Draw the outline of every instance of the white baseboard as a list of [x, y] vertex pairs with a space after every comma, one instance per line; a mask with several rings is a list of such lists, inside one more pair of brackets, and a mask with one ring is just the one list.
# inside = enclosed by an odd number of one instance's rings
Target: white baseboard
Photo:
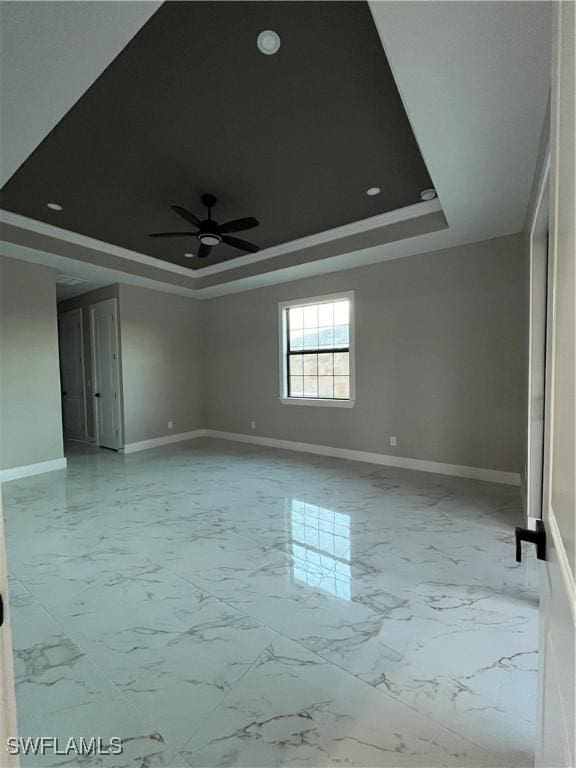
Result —
[[126, 444], [123, 450], [125, 454], [135, 453], [141, 451], [176, 443], [190, 440], [205, 436], [207, 430], [200, 429], [197, 430], [154, 438], [138, 442], [130, 443]]
[[0, 482], [7, 482], [35, 475], [53, 471], [66, 469], [67, 463], [66, 457], [58, 459], [22, 466], [6, 469], [0, 471]]
[[203, 430], [204, 436], [254, 444], [258, 445], [357, 461], [453, 476], [511, 485], [520, 486], [520, 473], [509, 472], [409, 458], [388, 455], [357, 450], [339, 448], [251, 435], [207, 429]]

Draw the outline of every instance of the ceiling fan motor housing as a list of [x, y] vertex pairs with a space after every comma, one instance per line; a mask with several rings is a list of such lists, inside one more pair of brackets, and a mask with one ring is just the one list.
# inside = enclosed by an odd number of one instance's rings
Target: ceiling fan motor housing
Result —
[[208, 246], [215, 246], [219, 245], [222, 241], [222, 237], [219, 233], [215, 231], [215, 227], [209, 227], [200, 231], [197, 236], [201, 243]]
[[217, 198], [213, 194], [206, 193], [201, 196], [202, 203], [209, 209], [207, 219], [201, 220], [197, 216], [181, 206], [173, 205], [171, 209], [199, 230], [195, 232], [173, 232], [151, 233], [151, 237], [169, 238], [176, 237], [196, 237], [200, 243], [200, 247], [198, 251], [198, 258], [205, 258], [209, 256], [212, 248], [223, 243], [238, 249], [253, 253], [259, 250], [258, 246], [239, 238], [231, 236], [229, 233], [248, 230], [258, 226], [259, 222], [253, 217], [246, 217], [226, 222], [221, 225], [212, 219], [211, 212], [212, 207], [217, 203]]

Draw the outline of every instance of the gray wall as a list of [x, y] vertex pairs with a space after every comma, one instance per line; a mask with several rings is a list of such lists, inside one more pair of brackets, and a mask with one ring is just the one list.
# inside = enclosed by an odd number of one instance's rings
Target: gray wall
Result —
[[[525, 257], [521, 234], [502, 238], [210, 300], [204, 303], [206, 386], [206, 427], [238, 433], [250, 433], [249, 420], [256, 419], [256, 435], [506, 471], [520, 471], [524, 428], [523, 404], [525, 327]], [[352, 409], [287, 405], [279, 402], [278, 302], [337, 292], [354, 289], [356, 309], [356, 405]], [[388, 445], [391, 433], [399, 437], [396, 449]]]
[[63, 458], [63, 449], [57, 327], [55, 272], [49, 268], [0, 256], [0, 468], [5, 469]]
[[[202, 328], [199, 303], [191, 299], [133, 286], [120, 285], [120, 329], [122, 352], [122, 374], [124, 398], [124, 430], [125, 444], [197, 429], [203, 426]], [[168, 428], [168, 420], [173, 420], [173, 429]]]
[[[58, 314], [80, 308], [82, 312], [82, 321], [84, 356], [86, 412], [87, 416], [87, 431], [90, 438], [94, 438], [94, 415], [92, 381], [92, 350], [90, 316], [90, 305], [112, 298], [119, 299], [119, 288], [118, 283], [98, 289], [86, 293], [58, 303]], [[122, 360], [121, 348], [119, 352], [120, 364]], [[118, 306], [118, 314], [120, 317], [120, 310]]]

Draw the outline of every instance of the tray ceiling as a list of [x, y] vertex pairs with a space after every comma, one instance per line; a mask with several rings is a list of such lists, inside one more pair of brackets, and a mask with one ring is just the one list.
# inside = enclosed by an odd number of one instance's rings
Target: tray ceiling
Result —
[[[208, 259], [186, 258], [183, 253], [198, 252], [196, 239], [152, 240], [148, 232], [191, 230], [169, 207], [181, 205], [204, 218], [200, 195], [208, 191], [220, 197], [213, 216], [220, 221], [247, 216], [259, 218], [260, 227], [238, 235], [264, 249], [419, 202], [421, 190], [433, 186], [413, 134], [367, 4], [363, 2], [165, 2], [0, 191], [1, 208], [194, 270], [245, 255], [242, 251], [220, 244]], [[277, 31], [282, 43], [277, 55], [263, 55], [255, 45], [259, 33], [267, 28]], [[48, 210], [47, 202], [59, 202], [63, 211]], [[380, 195], [366, 196], [367, 188], [381, 187]]]

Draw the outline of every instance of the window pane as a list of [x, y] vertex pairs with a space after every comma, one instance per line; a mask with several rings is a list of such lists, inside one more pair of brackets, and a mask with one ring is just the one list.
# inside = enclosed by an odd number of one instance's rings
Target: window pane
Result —
[[303, 374], [303, 355], [290, 355], [290, 374], [295, 376]]
[[302, 397], [304, 393], [303, 380], [303, 376], [290, 376], [290, 387], [289, 396]]
[[334, 398], [341, 399], [349, 399], [349, 376], [334, 376]]
[[334, 325], [343, 325], [349, 323], [349, 307], [350, 303], [348, 299], [344, 301], [334, 303]]
[[317, 354], [309, 354], [303, 356], [303, 361], [304, 375], [309, 376], [316, 376], [318, 371], [317, 362]]
[[318, 310], [318, 322], [319, 326], [331, 326], [334, 324], [333, 315], [333, 303], [328, 303], [319, 305]]
[[337, 326], [334, 326], [334, 347], [347, 347], [349, 344], [349, 326], [345, 325], [341, 325]]
[[349, 375], [349, 352], [343, 352], [341, 353], [334, 353], [334, 374], [339, 375]]
[[304, 376], [304, 396], [311, 397], [318, 397], [318, 376]]
[[332, 376], [320, 376], [318, 379], [318, 397], [323, 398], [333, 398], [334, 396], [333, 382], [334, 380]]
[[289, 308], [289, 323], [290, 329], [302, 329], [304, 317], [303, 308], [299, 307], [294, 308]]
[[296, 350], [303, 348], [303, 330], [290, 330], [290, 350]]
[[303, 305], [288, 307], [283, 315], [284, 323], [289, 325], [289, 360], [286, 364], [286, 374], [289, 379], [286, 384], [290, 396], [298, 397], [346, 400], [350, 398], [350, 356], [348, 351], [333, 352], [334, 348], [347, 350], [350, 340], [350, 318], [351, 302], [347, 299], [339, 301], [328, 301], [313, 305]]
[[328, 376], [332, 376], [334, 371], [333, 370], [333, 353], [322, 353], [318, 355], [318, 371], [319, 375]]
[[304, 327], [309, 329], [310, 328], [318, 328], [318, 306], [316, 305], [310, 306], [304, 307]]
[[319, 328], [318, 339], [318, 346], [322, 348], [330, 348], [334, 346], [334, 330], [332, 326], [328, 327], [323, 327]]
[[304, 348], [311, 349], [318, 349], [318, 329], [314, 330], [306, 330], [304, 333]]

